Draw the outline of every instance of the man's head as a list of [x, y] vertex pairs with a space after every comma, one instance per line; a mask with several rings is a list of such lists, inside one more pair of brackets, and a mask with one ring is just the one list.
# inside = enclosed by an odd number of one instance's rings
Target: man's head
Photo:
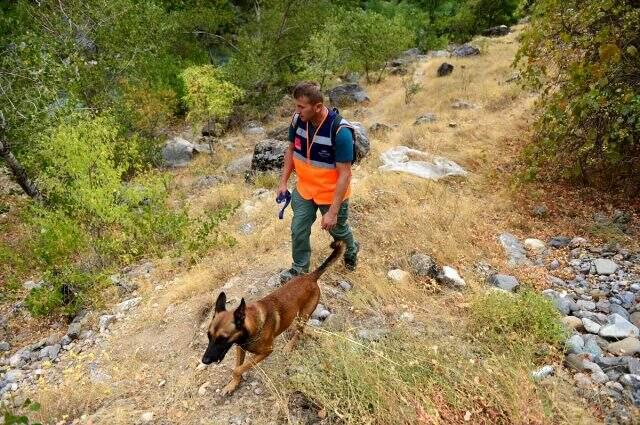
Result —
[[296, 107], [296, 112], [299, 113], [303, 121], [308, 121], [321, 114], [324, 110], [323, 97], [319, 84], [314, 82], [306, 81], [297, 84], [293, 91], [293, 95]]

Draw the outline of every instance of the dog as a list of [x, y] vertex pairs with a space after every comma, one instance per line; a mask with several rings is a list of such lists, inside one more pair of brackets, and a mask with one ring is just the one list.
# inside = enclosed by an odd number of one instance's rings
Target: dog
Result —
[[[294, 334], [285, 347], [285, 351], [291, 351], [300, 337], [307, 321], [317, 306], [320, 296], [320, 289], [317, 282], [326, 269], [342, 255], [345, 249], [345, 241], [334, 241], [331, 245], [333, 252], [316, 270], [308, 274], [295, 277], [281, 287], [256, 302], [247, 305], [243, 297], [235, 311], [226, 311], [226, 296], [224, 292], [220, 293], [215, 304], [215, 311], [208, 329], [208, 346], [202, 358], [202, 363], [209, 364], [222, 361], [232, 346], [236, 344], [236, 359], [230, 382], [222, 390], [223, 397], [230, 394], [238, 387], [244, 373], [262, 361], [272, 353], [274, 339], [288, 328], [298, 318], [297, 327]], [[254, 355], [245, 363], [245, 355], [247, 351]]]

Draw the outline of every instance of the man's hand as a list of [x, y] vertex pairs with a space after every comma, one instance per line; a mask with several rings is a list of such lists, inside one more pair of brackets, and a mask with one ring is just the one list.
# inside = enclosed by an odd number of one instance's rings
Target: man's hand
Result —
[[288, 189], [287, 184], [286, 182], [280, 182], [277, 193], [277, 197], [278, 196], [285, 194]]
[[332, 229], [336, 226], [337, 222], [337, 213], [332, 211], [333, 210], [329, 210], [322, 216], [321, 225], [322, 229], [328, 231]]

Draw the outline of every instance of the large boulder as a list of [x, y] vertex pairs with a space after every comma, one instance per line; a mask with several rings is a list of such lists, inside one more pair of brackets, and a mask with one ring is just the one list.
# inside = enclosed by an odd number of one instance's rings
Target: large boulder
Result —
[[469, 44], [464, 44], [464, 45], [454, 48], [452, 52], [452, 56], [463, 57], [478, 55], [480, 54], [480, 50], [477, 48]]
[[200, 153], [207, 153], [211, 154], [212, 150], [210, 145], [205, 143], [192, 143], [180, 137], [176, 137], [166, 141], [165, 145], [162, 150], [162, 155], [165, 165], [172, 167], [184, 167], [192, 160], [195, 154]]
[[362, 87], [356, 83], [350, 83], [334, 87], [326, 92], [328, 96], [331, 104], [335, 106], [342, 106], [363, 103], [368, 103], [370, 99]]
[[368, 156], [370, 149], [370, 142], [367, 135], [366, 131], [364, 127], [361, 123], [357, 122], [351, 122], [355, 130], [355, 141], [356, 155], [355, 162], [357, 163], [361, 161], [364, 157]]
[[454, 68], [454, 66], [448, 63], [444, 62], [438, 68], [437, 73], [438, 77], [441, 77], [449, 75], [453, 72]]
[[272, 139], [266, 139], [259, 142], [255, 145], [254, 151], [251, 163], [251, 168], [252, 172], [257, 172], [276, 171], [282, 169], [284, 162], [284, 155], [289, 143], [288, 142]]
[[482, 35], [490, 37], [495, 37], [504, 36], [510, 33], [510, 29], [508, 26], [504, 25], [498, 25], [500, 26], [495, 26], [482, 31]]

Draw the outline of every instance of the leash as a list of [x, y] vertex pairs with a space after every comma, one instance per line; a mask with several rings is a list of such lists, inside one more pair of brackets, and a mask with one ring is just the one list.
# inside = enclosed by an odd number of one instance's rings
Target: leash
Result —
[[280, 204], [284, 202], [286, 202], [285, 203], [281, 210], [279, 211], [278, 216], [281, 221], [284, 217], [284, 214], [285, 210], [290, 203], [291, 201], [291, 195], [290, 191], [287, 190], [285, 193], [281, 193], [277, 196], [276, 201], [276, 203]]

